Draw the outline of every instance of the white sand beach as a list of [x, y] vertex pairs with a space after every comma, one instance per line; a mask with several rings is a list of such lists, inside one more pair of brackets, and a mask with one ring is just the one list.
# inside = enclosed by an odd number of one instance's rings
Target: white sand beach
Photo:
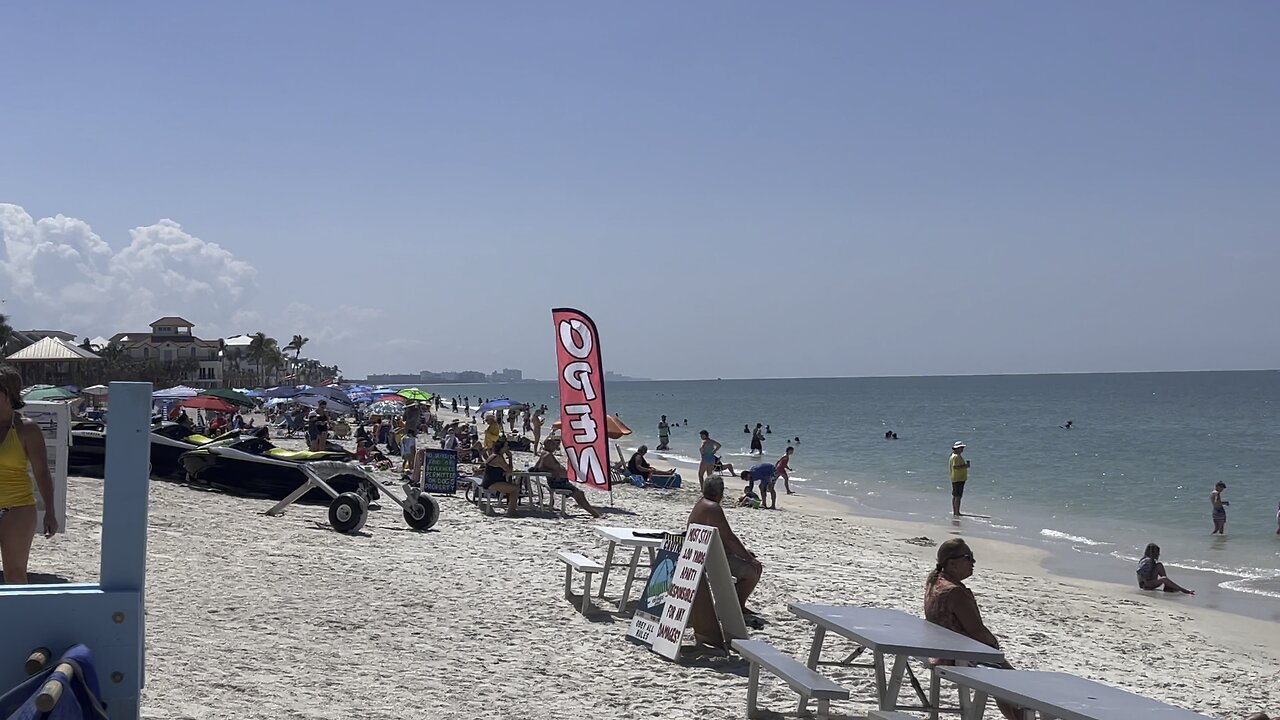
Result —
[[[518, 518], [487, 517], [460, 496], [441, 498], [441, 519], [431, 533], [410, 532], [391, 502], [372, 516], [361, 535], [347, 536], [329, 530], [324, 506], [293, 506], [282, 518], [263, 515], [270, 501], [242, 499], [161, 481], [152, 481], [147, 586], [147, 679], [141, 708], [147, 718], [577, 718], [740, 718], [745, 716], [746, 664], [733, 658], [674, 664], [624, 639], [628, 622], [621, 616], [584, 617], [562, 594], [563, 569], [554, 552], [569, 549], [604, 558], [593, 524], [682, 529], [697, 491], [670, 494], [619, 487], [606, 517], [596, 522], [570, 504], [569, 519], [536, 513]], [[978, 572], [969, 582], [1012, 662], [1020, 668], [1065, 670], [1219, 718], [1242, 718], [1252, 711], [1280, 711], [1280, 629], [1274, 624], [1187, 606], [1177, 597], [1046, 575], [1031, 548], [974, 540]], [[779, 511], [728, 508], [729, 522], [765, 564], [764, 576], [751, 602], [770, 623], [754, 635], [802, 658], [813, 630], [788, 612], [789, 602], [805, 601], [891, 607], [919, 614], [924, 580], [935, 549], [905, 542], [920, 536], [945, 541], [952, 528], [915, 526], [850, 516], [839, 506], [803, 496], [789, 496]], [[96, 578], [103, 480], [72, 477], [68, 497], [68, 536], [35, 542], [30, 570], [81, 582]], [[861, 717], [874, 706], [870, 674], [828, 671], [853, 691], [854, 701], [833, 705], [838, 717]], [[796, 695], [766, 675], [760, 700], [765, 707], [794, 717]], [[620, 593], [620, 578], [610, 581], [609, 597]], [[593, 492], [592, 501], [606, 507], [609, 496]]]

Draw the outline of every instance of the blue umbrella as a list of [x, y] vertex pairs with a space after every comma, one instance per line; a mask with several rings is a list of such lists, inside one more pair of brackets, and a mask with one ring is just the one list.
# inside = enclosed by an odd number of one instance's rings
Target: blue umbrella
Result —
[[286, 398], [298, 395], [301, 391], [292, 386], [279, 386], [266, 389], [263, 392], [263, 396], [271, 398]]
[[476, 410], [481, 413], [492, 410], [518, 407], [522, 408], [527, 406], [523, 403], [516, 402], [506, 398], [499, 398], [485, 403]]

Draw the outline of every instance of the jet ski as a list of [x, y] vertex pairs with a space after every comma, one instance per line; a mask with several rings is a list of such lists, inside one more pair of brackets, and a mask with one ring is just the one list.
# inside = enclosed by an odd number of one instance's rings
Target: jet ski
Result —
[[101, 421], [81, 420], [73, 420], [71, 424], [71, 444], [68, 456], [68, 469], [71, 474], [96, 477], [101, 477], [104, 471], [105, 457], [105, 426]]
[[[309, 479], [299, 466], [309, 462], [345, 462], [352, 459], [352, 454], [339, 448], [320, 451], [290, 451], [277, 447], [263, 437], [245, 436], [230, 442], [218, 442], [183, 453], [179, 460], [187, 474], [187, 482], [194, 486], [205, 486], [235, 495], [281, 500], [298, 488]], [[339, 493], [363, 493], [372, 498], [377, 498], [377, 482], [356, 464], [350, 463], [350, 471], [331, 476], [326, 482]], [[328, 504], [332, 499], [320, 489], [311, 489], [299, 501]]]
[[188, 426], [176, 422], [162, 421], [152, 425], [150, 437], [150, 451], [151, 473], [153, 477], [168, 479], [181, 479], [185, 474], [180, 458], [182, 454], [212, 443], [221, 443], [239, 439], [240, 435], [238, 431], [234, 431], [213, 437], [206, 436], [198, 433]]

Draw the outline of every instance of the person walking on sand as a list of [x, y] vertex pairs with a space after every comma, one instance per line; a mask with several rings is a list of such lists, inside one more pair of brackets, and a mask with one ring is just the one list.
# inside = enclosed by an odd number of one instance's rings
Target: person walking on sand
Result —
[[1225, 534], [1225, 527], [1227, 516], [1226, 507], [1230, 503], [1222, 499], [1222, 493], [1227, 487], [1226, 482], [1218, 481], [1215, 486], [1215, 490], [1211, 492], [1209, 497], [1212, 509], [1212, 517], [1214, 528], [1211, 534]]
[[1160, 548], [1154, 543], [1149, 543], [1144, 550], [1144, 556], [1139, 562], [1137, 569], [1138, 584], [1140, 589], [1147, 590], [1162, 589], [1166, 592], [1179, 592], [1195, 595], [1194, 591], [1184, 588], [1167, 577], [1163, 564], [1159, 562]]
[[964, 443], [958, 441], [953, 444], [953, 451], [950, 457], [949, 469], [952, 492], [952, 500], [953, 516], [961, 517], [961, 502], [967, 477], [967, 472], [971, 464], [969, 460], [963, 459], [963, 453], [966, 447]]
[[789, 461], [794, 452], [794, 446], [788, 446], [785, 451], [783, 456], [775, 463], [775, 476], [780, 477], [784, 480], [784, 485], [786, 494], [796, 494], [789, 488]]
[[546, 406], [540, 406], [530, 419], [530, 423], [534, 438], [532, 447], [538, 447], [540, 443], [544, 419], [544, 414], [546, 411]]
[[714, 474], [717, 461], [717, 456], [721, 447], [720, 443], [710, 438], [708, 430], [701, 430], [699, 434], [701, 441], [699, 450], [700, 456], [698, 475], [700, 486], [704, 485], [704, 477], [710, 477]]
[[656, 448], [658, 450], [669, 450], [669, 440], [670, 428], [667, 420], [667, 416], [662, 415], [658, 424], [658, 432], [659, 442]]

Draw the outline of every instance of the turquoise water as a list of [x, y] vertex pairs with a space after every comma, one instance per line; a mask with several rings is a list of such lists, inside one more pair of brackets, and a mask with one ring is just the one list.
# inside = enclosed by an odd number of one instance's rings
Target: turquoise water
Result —
[[[768, 423], [773, 431], [765, 442], [765, 459], [777, 459], [789, 438], [800, 437], [792, 466], [794, 490], [835, 495], [879, 515], [943, 522], [951, 514], [947, 462], [952, 441], [965, 441], [972, 466], [963, 511], [991, 516], [964, 520], [977, 531], [1107, 557], [1135, 559], [1149, 540], [1161, 544], [1166, 565], [1218, 572], [1226, 589], [1280, 598], [1280, 536], [1275, 534], [1280, 493], [1280, 371], [1181, 373], [635, 382], [615, 382], [606, 387], [608, 408], [637, 431], [623, 446], [656, 445], [658, 416], [690, 425], [672, 428], [671, 451], [652, 459], [677, 464], [696, 463], [697, 431], [706, 428], [723, 444], [722, 458], [740, 468], [752, 464], [743, 424]], [[444, 393], [512, 394], [517, 399], [554, 405], [555, 386], [549, 382], [441, 388]], [[1218, 479], [1229, 484], [1224, 496], [1230, 503], [1226, 538], [1212, 538], [1208, 495]], [[885, 430], [897, 431], [900, 440], [884, 440]], [[1070, 418], [1074, 429], [1060, 428]]]

